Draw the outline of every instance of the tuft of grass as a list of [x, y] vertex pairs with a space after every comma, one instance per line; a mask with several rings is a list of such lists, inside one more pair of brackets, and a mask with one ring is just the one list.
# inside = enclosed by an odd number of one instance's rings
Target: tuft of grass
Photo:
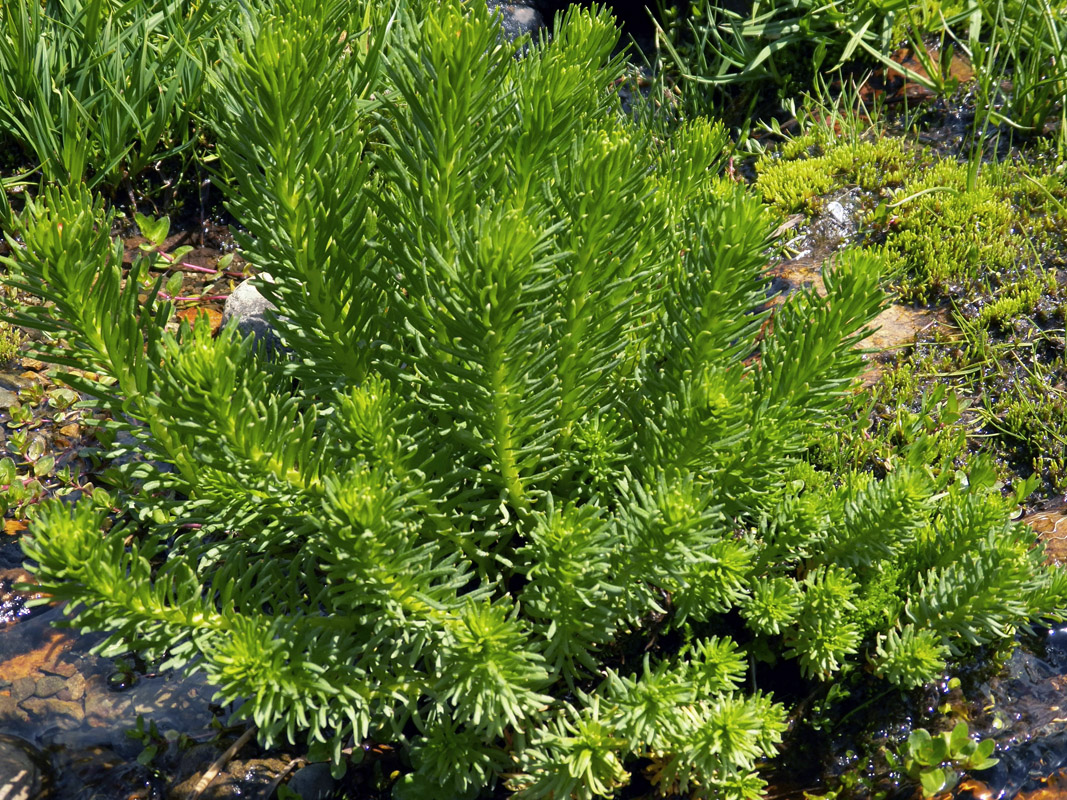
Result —
[[188, 3], [183, 0], [126, 0], [11, 0], [0, 5], [0, 132], [16, 140], [38, 164], [46, 181], [61, 183], [86, 180], [90, 186], [116, 187], [156, 161], [191, 147], [196, 140], [194, 121], [204, 84], [206, 66], [217, 56], [219, 32], [226, 15], [236, 13], [234, 4], [219, 2]]

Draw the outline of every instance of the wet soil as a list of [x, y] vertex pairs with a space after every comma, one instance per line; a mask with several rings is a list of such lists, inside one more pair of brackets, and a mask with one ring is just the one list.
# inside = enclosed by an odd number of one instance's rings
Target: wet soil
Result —
[[[790, 257], [774, 259], [768, 270], [773, 306], [798, 290], [811, 289], [822, 292], [822, 269], [831, 268], [834, 256], [846, 248], [857, 243], [861, 237], [861, 218], [866, 209], [860, 191], [854, 187], [840, 190], [824, 198], [821, 211], [809, 220], [799, 214], [791, 217], [779, 228], [781, 247]], [[917, 336], [936, 328], [948, 331], [956, 329], [946, 309], [890, 303], [871, 324], [871, 332], [859, 345], [868, 352], [869, 365], [861, 377], [863, 387], [873, 386], [880, 376], [888, 356], [897, 349], [914, 344]]]

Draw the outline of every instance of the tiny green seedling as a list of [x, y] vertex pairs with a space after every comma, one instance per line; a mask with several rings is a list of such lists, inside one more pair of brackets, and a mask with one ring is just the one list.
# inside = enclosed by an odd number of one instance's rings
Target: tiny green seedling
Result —
[[148, 242], [140, 247], [151, 252], [162, 246], [168, 236], [170, 227], [170, 218], [165, 216], [155, 220], [141, 213], [134, 213], [135, 221], [142, 234]]

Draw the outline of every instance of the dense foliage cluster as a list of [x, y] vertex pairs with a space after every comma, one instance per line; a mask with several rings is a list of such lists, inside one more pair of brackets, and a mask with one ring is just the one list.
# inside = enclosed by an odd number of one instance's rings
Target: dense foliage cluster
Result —
[[622, 67], [611, 55], [618, 35], [608, 15], [572, 10], [541, 47], [505, 44], [484, 3], [436, 2], [390, 9], [316, 0], [249, 5], [209, 82], [211, 125], [246, 257], [273, 277], [260, 287], [276, 304], [285, 354], [273, 360], [229, 328], [212, 338], [206, 323], [168, 327], [174, 306], [142, 287], [152, 256], [142, 255], [125, 274], [110, 211], [80, 182], [43, 191], [17, 220], [7, 283], [48, 302], [22, 307], [16, 321], [45, 332], [48, 358], [74, 368], [67, 379], [138, 440], [154, 460], [127, 465], [129, 512], [107, 529], [108, 510], [91, 501], [42, 503], [24, 546], [44, 592], [71, 601], [72, 624], [111, 632], [110, 644], [203, 672], [268, 741], [305, 735], [340, 764], [347, 745], [368, 739], [403, 743], [412, 767], [397, 791], [410, 797], [468, 797], [503, 780], [522, 797], [608, 797], [642, 766], [660, 790], [733, 798], [759, 796], [758, 763], [776, 753], [787, 709], [744, 679], [754, 665], [793, 662], [813, 682], [863, 668], [902, 688], [933, 680], [964, 648], [1009, 638], [1018, 626], [1065, 605], [1067, 578], [1048, 569], [981, 461], [967, 475], [929, 471], [922, 450], [887, 476], [818, 473], [803, 458], [815, 435], [836, 419], [863, 360], [855, 346], [883, 302], [878, 256], [850, 253], [824, 272], [825, 292], [801, 292], [770, 311], [763, 269], [774, 220], [751, 194], [718, 174], [729, 149], [722, 127], [696, 118], [667, 135], [620, 113], [614, 88]]
[[75, 181], [87, 176], [90, 185], [119, 186], [165, 156], [190, 148], [195, 142], [192, 119], [204, 88], [205, 65], [217, 56], [212, 31], [219, 23], [225, 3], [164, 0], [148, 13], [140, 3], [117, 3], [106, 0], [54, 0], [45, 4], [34, 0], [13, 0], [0, 6], [0, 130], [30, 152], [47, 180]]
[[[869, 65], [880, 64], [893, 72], [859, 77], [876, 85], [904, 78], [941, 96], [953, 95], [961, 85], [961, 75], [974, 74], [968, 89], [974, 104], [965, 145], [980, 154], [992, 139], [1049, 135], [1061, 157], [1067, 144], [1064, 125], [1047, 123], [1067, 120], [1067, 26], [1062, 25], [1065, 3], [1039, 0], [930, 0], [915, 4], [899, 0], [856, 0], [828, 4], [810, 0], [760, 0], [740, 5], [709, 0], [691, 0], [682, 4], [662, 4], [664, 20], [659, 39], [665, 65], [689, 87], [682, 100], [687, 113], [704, 113], [710, 107], [724, 109], [744, 131], [753, 123], [749, 112], [774, 91], [788, 103], [835, 71], [840, 80], [846, 70], [856, 77]], [[960, 55], [967, 66], [961, 71], [953, 60]]]

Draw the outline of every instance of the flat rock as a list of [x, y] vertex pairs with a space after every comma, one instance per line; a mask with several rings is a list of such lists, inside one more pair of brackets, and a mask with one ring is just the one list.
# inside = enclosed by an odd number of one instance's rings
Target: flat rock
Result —
[[38, 721], [42, 727], [46, 726], [50, 729], [71, 730], [78, 728], [85, 718], [85, 712], [82, 703], [78, 702], [61, 700], [53, 697], [47, 698], [31, 697], [21, 703], [21, 707], [30, 714], [32, 720]]
[[30, 676], [25, 676], [17, 679], [12, 683], [11, 690], [11, 695], [17, 702], [21, 702], [32, 696], [36, 690], [36, 682], [34, 678]]
[[36, 697], [41, 698], [49, 698], [63, 690], [66, 686], [66, 682], [62, 677], [55, 675], [47, 675], [36, 681], [35, 692]]
[[133, 704], [131, 698], [127, 695], [115, 693], [107, 689], [106, 685], [93, 681], [84, 697], [84, 708], [86, 719], [90, 726], [97, 727], [110, 727], [116, 724], [116, 720], [129, 716], [135, 716], [130, 713]]
[[934, 310], [893, 304], [889, 306], [874, 319], [870, 326], [873, 332], [860, 343], [860, 347], [876, 351], [867, 368], [860, 378], [865, 387], [873, 386], [882, 375], [882, 361], [893, 351], [900, 347], [914, 343], [920, 334], [934, 327], [949, 328], [952, 324], [947, 313], [942, 310]]
[[1046, 562], [1062, 566], [1067, 564], [1067, 512], [1067, 503], [1061, 502], [1040, 511], [1026, 516], [1022, 520], [1030, 525], [1044, 545], [1045, 549]]
[[65, 678], [73, 678], [78, 674], [77, 669], [73, 664], [65, 662], [61, 662], [54, 665], [52, 669], [48, 671]]
[[9, 722], [15, 719], [23, 720], [28, 716], [18, 708], [18, 703], [14, 698], [9, 695], [0, 695], [0, 723]]

